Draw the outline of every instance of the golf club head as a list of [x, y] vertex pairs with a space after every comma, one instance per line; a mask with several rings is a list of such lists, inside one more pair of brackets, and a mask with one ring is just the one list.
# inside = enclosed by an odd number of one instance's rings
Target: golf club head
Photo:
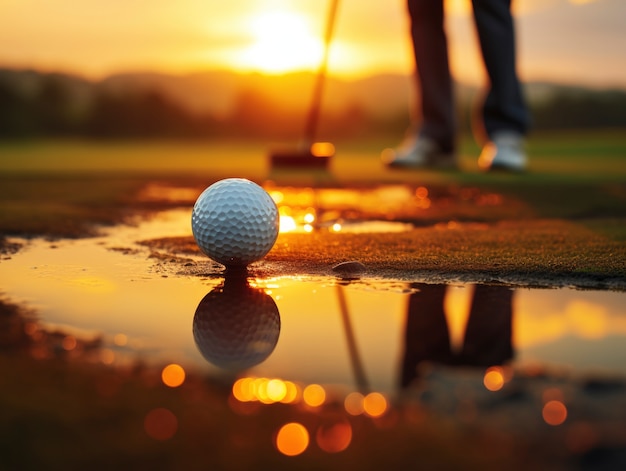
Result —
[[270, 161], [271, 167], [275, 169], [280, 168], [327, 168], [331, 159], [334, 155], [335, 149], [333, 144], [326, 142], [316, 142], [311, 145], [300, 149], [293, 149], [275, 150], [270, 153]]

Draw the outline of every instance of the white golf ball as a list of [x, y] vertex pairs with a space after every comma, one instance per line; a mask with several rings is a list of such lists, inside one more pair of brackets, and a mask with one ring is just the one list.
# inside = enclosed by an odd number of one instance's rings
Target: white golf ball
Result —
[[226, 266], [243, 267], [264, 257], [272, 248], [278, 235], [279, 227], [279, 214], [276, 204], [265, 190], [254, 182], [240, 178], [230, 178], [216, 182], [203, 191], [195, 203], [192, 213], [192, 231], [197, 244], [202, 251], [213, 260]]

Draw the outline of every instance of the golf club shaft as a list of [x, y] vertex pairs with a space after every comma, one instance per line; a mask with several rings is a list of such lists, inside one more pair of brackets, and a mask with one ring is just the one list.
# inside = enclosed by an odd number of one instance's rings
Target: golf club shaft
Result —
[[324, 38], [324, 46], [322, 59], [319, 67], [314, 86], [313, 93], [304, 135], [307, 145], [311, 145], [315, 141], [319, 119], [321, 104], [327, 71], [329, 54], [330, 47], [333, 35], [334, 27], [339, 0], [331, 0], [326, 24], [326, 28]]

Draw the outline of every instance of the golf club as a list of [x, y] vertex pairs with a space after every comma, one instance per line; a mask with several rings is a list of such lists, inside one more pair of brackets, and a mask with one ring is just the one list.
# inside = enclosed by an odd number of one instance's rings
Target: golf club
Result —
[[335, 21], [339, 0], [331, 0], [329, 8], [324, 39], [324, 46], [322, 58], [315, 80], [312, 97], [304, 130], [304, 138], [299, 148], [288, 150], [275, 150], [270, 153], [270, 163], [273, 168], [287, 168], [291, 167], [312, 168], [325, 168], [334, 154], [334, 146], [327, 142], [316, 142], [316, 137], [325, 82], [327, 73], [329, 50], [332, 39]]

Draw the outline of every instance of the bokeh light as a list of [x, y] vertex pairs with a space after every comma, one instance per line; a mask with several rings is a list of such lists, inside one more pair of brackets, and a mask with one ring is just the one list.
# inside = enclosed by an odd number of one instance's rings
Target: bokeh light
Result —
[[300, 400], [301, 392], [301, 387], [290, 381], [286, 381], [279, 379], [272, 379], [260, 377], [255, 378], [251, 377], [243, 377], [235, 381], [232, 387], [232, 394], [235, 399], [240, 402], [260, 402], [264, 404], [271, 404], [279, 402], [286, 404], [291, 404], [296, 403]]
[[274, 402], [278, 402], [282, 401], [285, 397], [287, 393], [287, 388], [285, 384], [282, 380], [276, 379], [272, 379], [267, 382], [266, 391], [267, 395], [270, 400]]
[[284, 383], [286, 388], [286, 392], [284, 397], [280, 402], [288, 404], [291, 403], [298, 403], [301, 398], [301, 391], [299, 387], [294, 383], [290, 381], [285, 381]]
[[376, 392], [372, 392], [365, 396], [363, 402], [363, 406], [365, 413], [371, 417], [380, 417], [386, 412], [387, 408], [387, 401], [384, 395], [380, 393]]
[[328, 453], [337, 453], [347, 449], [351, 442], [352, 438], [352, 427], [347, 420], [342, 420], [335, 423], [322, 425], [317, 429], [316, 436], [316, 441], [319, 448]]
[[483, 380], [483, 383], [487, 390], [492, 391], [496, 391], [500, 390], [504, 386], [505, 380], [504, 373], [501, 367], [489, 367], [485, 373]]
[[233, 385], [232, 390], [233, 395], [238, 401], [243, 402], [249, 402], [253, 400], [254, 396], [253, 391], [251, 385], [253, 379], [246, 377], [238, 379]]
[[335, 147], [333, 143], [327, 142], [314, 142], [310, 148], [311, 154], [317, 157], [322, 157], [333, 156], [335, 153]]
[[326, 398], [326, 393], [323, 387], [317, 384], [311, 384], [306, 387], [303, 392], [303, 399], [306, 404], [311, 407], [319, 407], [325, 402]]
[[308, 448], [310, 440], [309, 434], [306, 428], [301, 424], [294, 422], [285, 424], [281, 427], [276, 436], [276, 440], [275, 445], [279, 452], [287, 456], [295, 456], [301, 454]]
[[71, 335], [68, 335], [64, 337], [62, 341], [62, 345], [63, 349], [67, 351], [71, 351], [75, 349], [77, 345], [77, 341], [75, 337]]
[[144, 429], [148, 436], [156, 440], [163, 441], [170, 439], [174, 436], [178, 428], [178, 420], [174, 414], [169, 409], [163, 408], [154, 408], [145, 416], [144, 423]]
[[553, 426], [557, 426], [563, 424], [567, 418], [567, 409], [563, 402], [556, 400], [551, 400], [545, 404], [543, 408], [542, 413], [543, 418], [546, 423]]
[[161, 379], [166, 386], [173, 388], [181, 386], [184, 382], [186, 377], [184, 368], [177, 364], [170, 364], [163, 368], [161, 375]]
[[356, 392], [352, 392], [345, 397], [344, 403], [344, 407], [347, 413], [351, 415], [356, 416], [360, 415], [364, 413], [364, 397], [362, 393]]
[[287, 215], [280, 215], [279, 230], [280, 233], [286, 233], [295, 231], [297, 228], [296, 220], [292, 217]]

